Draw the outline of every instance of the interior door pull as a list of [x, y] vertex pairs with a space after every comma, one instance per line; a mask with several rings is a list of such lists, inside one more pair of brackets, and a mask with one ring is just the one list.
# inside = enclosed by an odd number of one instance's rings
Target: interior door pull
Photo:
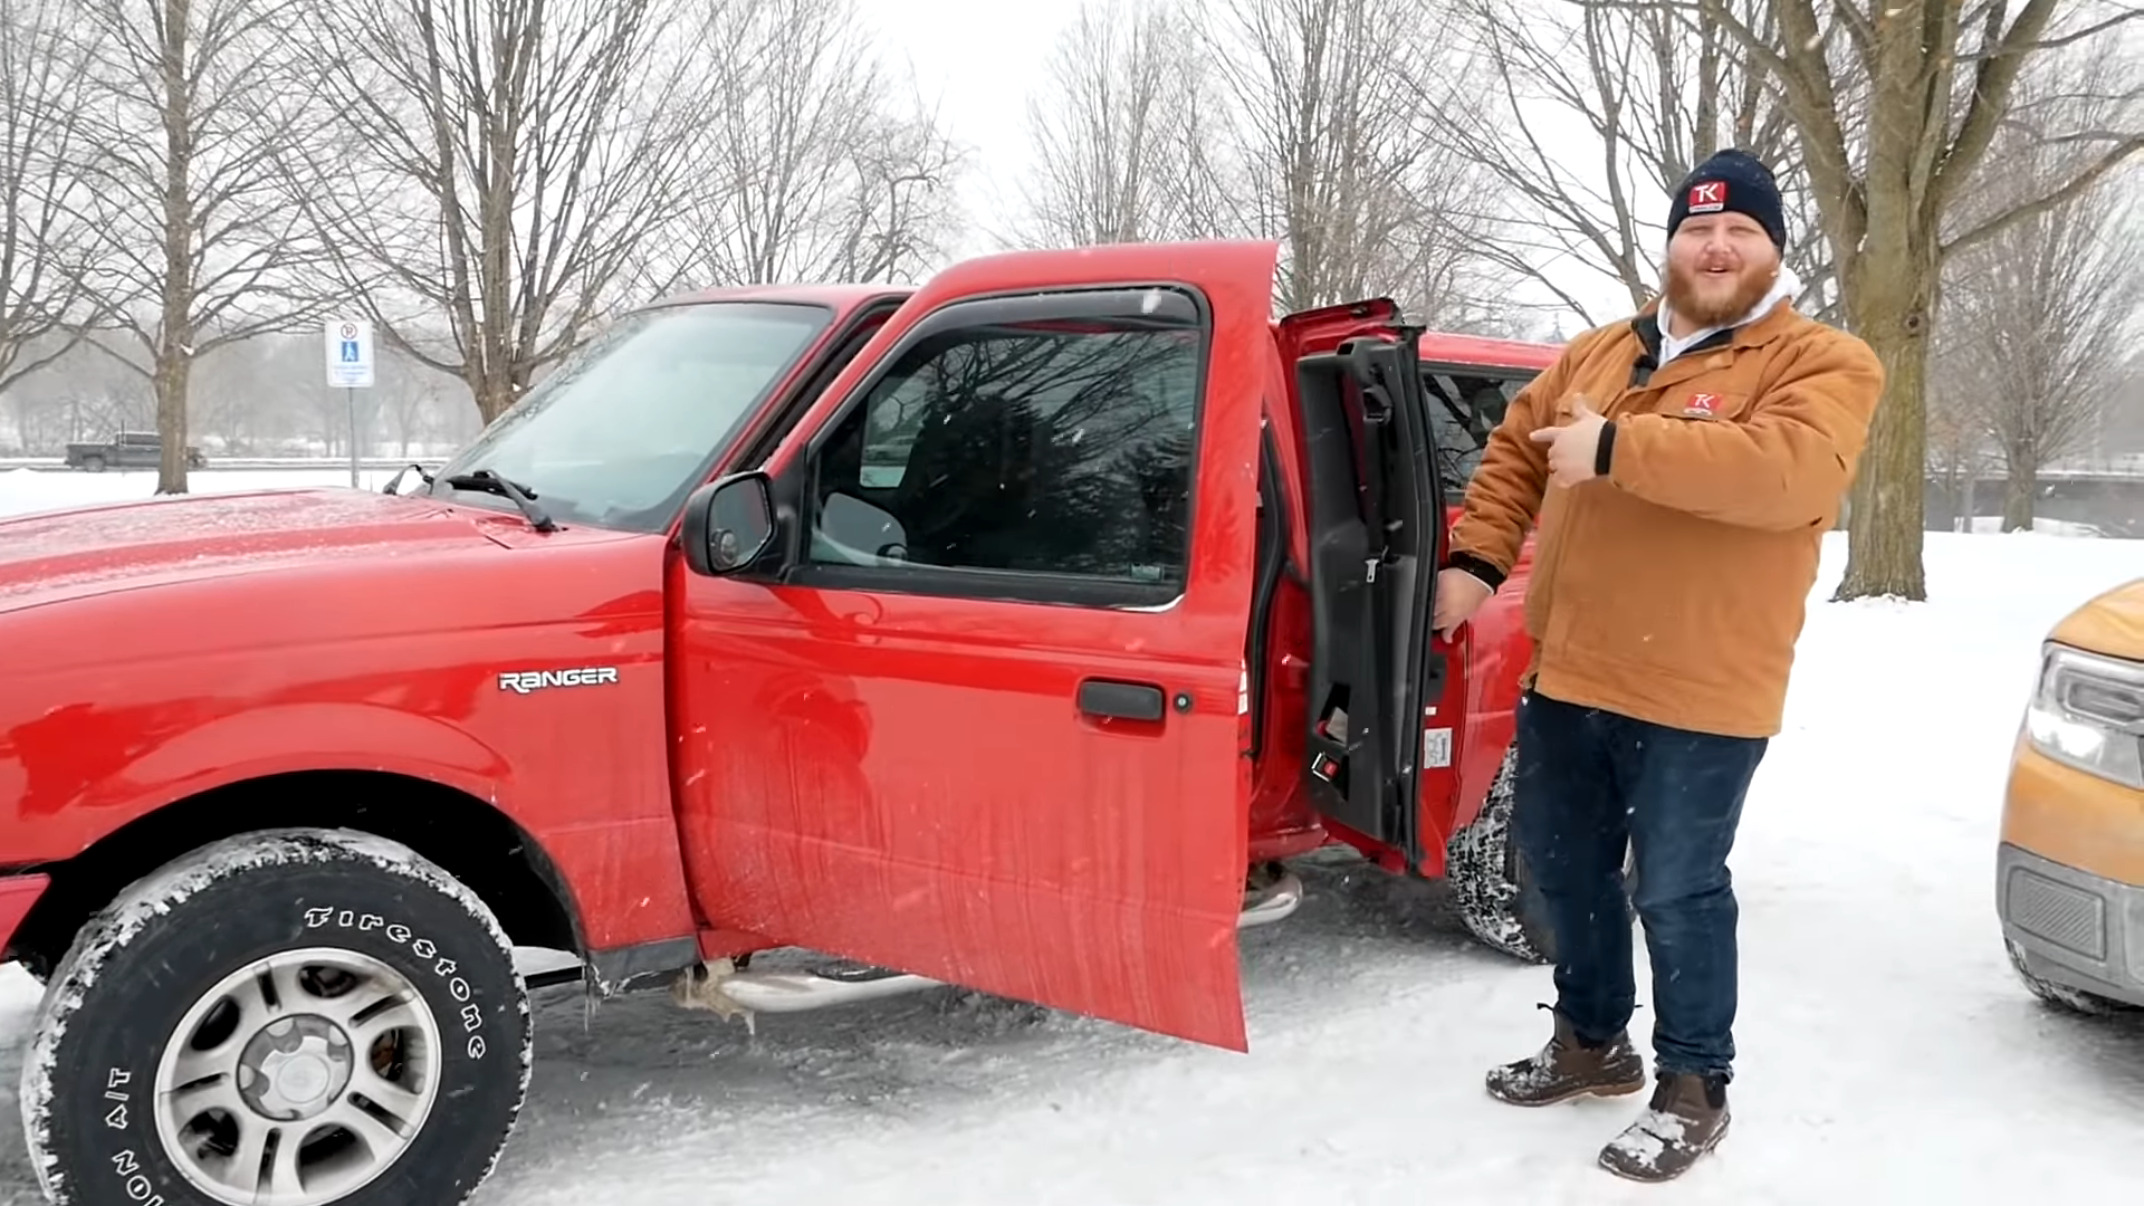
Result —
[[1166, 698], [1163, 689], [1157, 685], [1093, 679], [1081, 682], [1078, 692], [1078, 705], [1087, 716], [1157, 722], [1164, 718]]

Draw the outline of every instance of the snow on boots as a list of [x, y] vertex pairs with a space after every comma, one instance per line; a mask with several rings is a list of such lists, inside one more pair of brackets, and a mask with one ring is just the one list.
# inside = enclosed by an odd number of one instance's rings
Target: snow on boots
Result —
[[[1650, 1182], [1670, 1180], [1682, 1174], [1720, 1141], [1730, 1122], [1723, 1081], [1694, 1075], [1662, 1073], [1647, 1109], [1625, 1131], [1600, 1151], [1600, 1166], [1627, 1179]], [[1561, 1013], [1556, 1012], [1554, 1034], [1539, 1052], [1529, 1058], [1492, 1068], [1485, 1079], [1489, 1093], [1503, 1103], [1529, 1107], [1546, 1106], [1590, 1094], [1606, 1098], [1640, 1092], [1646, 1085], [1646, 1065], [1623, 1031], [1594, 1047], [1584, 1044]]]
[[1600, 1154], [1600, 1165], [1622, 1177], [1639, 1181], [1667, 1181], [1680, 1175], [1719, 1142], [1730, 1123], [1723, 1081], [1691, 1074], [1662, 1074], [1648, 1109]]
[[1550, 1105], [1583, 1095], [1618, 1096], [1639, 1092], [1646, 1086], [1645, 1060], [1632, 1047], [1625, 1031], [1597, 1046], [1585, 1046], [1561, 1012], [1555, 1012], [1554, 1034], [1540, 1051], [1528, 1059], [1492, 1068], [1487, 1077], [1487, 1089], [1492, 1096], [1509, 1104], [1532, 1107]]

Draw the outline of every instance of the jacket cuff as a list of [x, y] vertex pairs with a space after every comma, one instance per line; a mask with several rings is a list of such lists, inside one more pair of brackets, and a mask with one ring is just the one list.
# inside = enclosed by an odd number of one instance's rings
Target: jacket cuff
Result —
[[1611, 421], [1603, 424], [1599, 433], [1596, 452], [1594, 469], [1597, 476], [1605, 478], [1611, 475], [1612, 468], [1613, 448], [1617, 431], [1615, 423]]
[[1501, 587], [1506, 577], [1504, 573], [1480, 558], [1464, 552], [1453, 552], [1447, 557], [1445, 568], [1458, 569], [1480, 580], [1493, 592]]

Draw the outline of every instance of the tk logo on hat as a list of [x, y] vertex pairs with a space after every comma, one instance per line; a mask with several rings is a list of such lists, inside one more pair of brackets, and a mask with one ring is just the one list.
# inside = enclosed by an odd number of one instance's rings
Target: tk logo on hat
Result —
[[1689, 211], [1693, 213], [1716, 212], [1723, 210], [1727, 200], [1727, 184], [1723, 181], [1711, 181], [1697, 184], [1691, 187], [1688, 200]]

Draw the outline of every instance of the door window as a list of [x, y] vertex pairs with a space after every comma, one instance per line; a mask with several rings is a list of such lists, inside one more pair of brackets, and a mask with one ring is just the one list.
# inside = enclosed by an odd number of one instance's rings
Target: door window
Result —
[[938, 331], [908, 349], [834, 428], [813, 468], [810, 562], [819, 568], [871, 571], [872, 588], [1000, 595], [1009, 578], [1026, 579], [1023, 593], [1047, 601], [1093, 599], [1095, 586], [1118, 586], [1125, 602], [1173, 598], [1185, 584], [1203, 336], [1196, 325], [1149, 317], [1087, 318], [1064, 322], [982, 323]]
[[1479, 467], [1490, 434], [1502, 420], [1510, 403], [1530, 380], [1530, 375], [1476, 371], [1425, 369], [1422, 376], [1435, 440], [1439, 473], [1446, 503], [1455, 505], [1463, 501], [1468, 482]]

